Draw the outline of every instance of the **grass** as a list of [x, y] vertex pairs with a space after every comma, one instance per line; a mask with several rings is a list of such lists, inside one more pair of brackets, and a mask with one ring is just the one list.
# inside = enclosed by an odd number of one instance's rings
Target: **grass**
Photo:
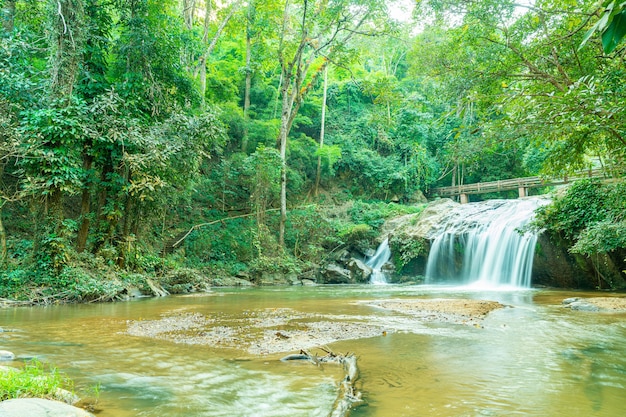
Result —
[[17, 398], [26, 398], [30, 397], [56, 399], [59, 395], [59, 389], [64, 389], [70, 391], [73, 389], [73, 384], [68, 378], [62, 375], [54, 368], [47, 369], [40, 361], [34, 360], [26, 363], [24, 367], [20, 369], [16, 368], [9, 368], [0, 370], [0, 401]]

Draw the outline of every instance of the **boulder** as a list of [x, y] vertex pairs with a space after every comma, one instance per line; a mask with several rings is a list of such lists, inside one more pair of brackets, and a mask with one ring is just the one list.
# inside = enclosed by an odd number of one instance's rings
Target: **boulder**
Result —
[[275, 272], [262, 271], [259, 277], [256, 281], [258, 284], [266, 286], [271, 285], [290, 285], [299, 284], [299, 280], [296, 274], [293, 273]]
[[354, 283], [354, 280], [352, 279], [350, 271], [335, 264], [330, 264], [320, 272], [324, 280], [324, 283], [331, 284], [345, 284]]
[[0, 350], [0, 361], [11, 361], [15, 359], [15, 355], [12, 352], [4, 350]]
[[22, 398], [18, 399], [13, 399], [0, 402], [0, 416], [5, 417], [94, 417], [92, 414], [84, 410], [61, 402], [37, 398]]
[[315, 286], [316, 284], [316, 282], [314, 280], [305, 278], [301, 280], [302, 285], [305, 286]]
[[358, 282], [366, 282], [369, 278], [372, 273], [372, 268], [368, 266], [360, 260], [352, 258], [348, 264], [348, 268], [351, 273], [351, 276]]

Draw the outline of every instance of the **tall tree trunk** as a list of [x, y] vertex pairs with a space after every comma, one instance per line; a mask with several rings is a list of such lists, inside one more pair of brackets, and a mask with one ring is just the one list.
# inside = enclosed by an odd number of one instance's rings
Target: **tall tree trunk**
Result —
[[196, 0], [183, 0], [183, 18], [186, 26], [188, 30], [192, 30], [193, 26], [195, 11], [195, 6]]
[[[6, 202], [4, 199], [0, 199], [0, 266], [4, 265], [6, 261], [7, 255], [7, 240], [6, 231], [3, 224], [2, 215], [2, 210]], [[4, 169], [4, 163], [0, 162], [0, 181], [3, 175]]]
[[0, 201], [0, 266], [5, 265], [7, 258], [7, 238], [6, 231], [3, 224], [2, 215], [2, 209], [4, 205], [4, 201]]
[[84, 12], [82, 0], [52, 0], [53, 14], [51, 18], [53, 25], [53, 30], [51, 31], [53, 50], [50, 60], [51, 76], [51, 98], [71, 96], [78, 71], [82, 49], [82, 28], [84, 21]]
[[324, 145], [325, 127], [327, 96], [328, 74], [328, 65], [324, 69], [323, 96], [321, 114], [321, 122], [320, 133], [319, 148], [320, 152], [318, 155], [314, 195], [317, 196], [321, 177], [321, 151]]
[[4, 30], [7, 34], [12, 32], [14, 28], [14, 20], [16, 8], [16, 0], [5, 0], [3, 6], [0, 10], [2, 14], [2, 26]]
[[210, 10], [210, 2], [207, 1], [205, 21], [205, 30], [203, 38], [204, 43], [208, 45], [204, 53], [199, 59], [200, 73], [200, 77], [202, 100], [203, 105], [205, 104], [206, 84], [206, 66], [207, 60], [215, 47], [223, 31], [237, 9], [239, 4], [237, 3], [231, 5], [229, 12], [220, 25], [210, 43], [208, 43], [208, 26], [206, 20], [208, 18], [208, 14]]
[[250, 97], [252, 74], [251, 62], [252, 50], [252, 30], [254, 15], [254, 0], [249, 0], [247, 16], [246, 37], [246, 73], [244, 95], [244, 106], [243, 110], [244, 116], [244, 129], [241, 147], [242, 152], [247, 153], [249, 129], [249, 119]]
[[[80, 216], [81, 220], [81, 225], [77, 234], [76, 247], [77, 252], [84, 252], [89, 232], [90, 222], [91, 190], [89, 183], [85, 184], [82, 192]], [[93, 157], [85, 153], [83, 157], [83, 170], [87, 173], [91, 170], [93, 162]]]
[[284, 249], [284, 242], [285, 226], [287, 217], [286, 202], [286, 170], [287, 172], [286, 155], [287, 138], [289, 131], [289, 122], [292, 104], [290, 106], [289, 82], [290, 76], [285, 74], [283, 77], [283, 85], [281, 89], [282, 101], [282, 107], [279, 146], [281, 162], [280, 197], [280, 211], [279, 234], [279, 245]]

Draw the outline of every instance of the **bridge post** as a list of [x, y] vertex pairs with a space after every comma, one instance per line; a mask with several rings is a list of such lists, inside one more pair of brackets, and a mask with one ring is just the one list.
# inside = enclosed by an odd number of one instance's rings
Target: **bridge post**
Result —
[[518, 189], [519, 198], [528, 197], [528, 188], [521, 186]]
[[460, 195], [460, 202], [461, 204], [465, 204], [469, 203], [469, 198], [468, 194], [462, 193]]

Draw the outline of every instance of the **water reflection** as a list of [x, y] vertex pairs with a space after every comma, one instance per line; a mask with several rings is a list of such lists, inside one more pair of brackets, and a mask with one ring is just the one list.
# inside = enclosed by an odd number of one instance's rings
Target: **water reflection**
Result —
[[[333, 350], [357, 352], [361, 371], [360, 385], [367, 403], [353, 412], [355, 417], [448, 416], [617, 416], [626, 413], [626, 315], [577, 312], [562, 308], [559, 303], [572, 293], [534, 290], [498, 292], [458, 287], [392, 286], [326, 286], [306, 288], [223, 289], [203, 297], [173, 297], [126, 303], [0, 310], [0, 327], [17, 331], [0, 333], [0, 347], [24, 356], [36, 356], [52, 363], [76, 379], [79, 389], [100, 384], [102, 417], [152, 416], [327, 416], [334, 400], [336, 383], [342, 374], [339, 368], [280, 363], [279, 356], [256, 356], [212, 346], [191, 346], [126, 335], [127, 320], [153, 320], [174, 312], [194, 312], [219, 318], [243, 316], [253, 310], [269, 308], [286, 308], [348, 320], [384, 325], [393, 330], [388, 335], [332, 344]], [[410, 316], [373, 308], [357, 301], [377, 299], [417, 297], [489, 299], [511, 306], [492, 313], [480, 328], [450, 324], [423, 323]]]

